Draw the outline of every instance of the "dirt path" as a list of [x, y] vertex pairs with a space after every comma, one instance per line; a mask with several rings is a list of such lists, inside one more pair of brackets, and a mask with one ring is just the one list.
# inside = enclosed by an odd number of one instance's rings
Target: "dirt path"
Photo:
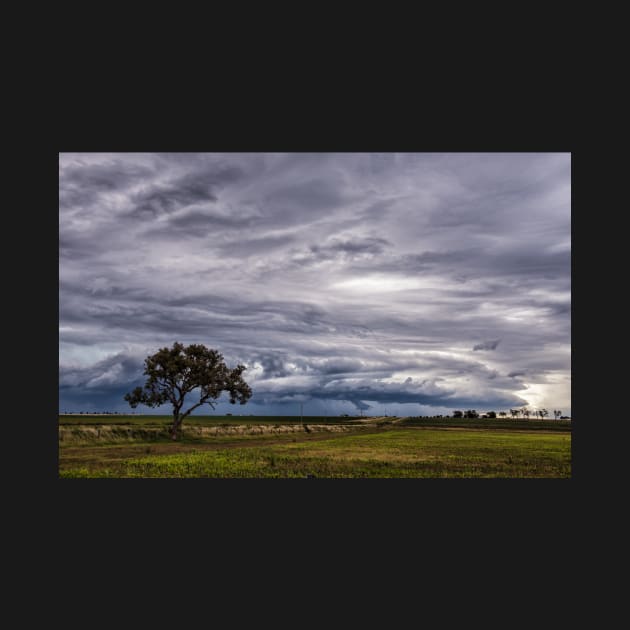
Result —
[[407, 419], [409, 418], [407, 417], [398, 417], [392, 420], [392, 424], [398, 424]]
[[404, 420], [408, 418], [405, 417], [379, 416], [381, 417], [371, 417], [360, 419], [355, 420], [354, 422], [366, 425], [381, 425], [385, 423], [392, 424], [398, 424]]

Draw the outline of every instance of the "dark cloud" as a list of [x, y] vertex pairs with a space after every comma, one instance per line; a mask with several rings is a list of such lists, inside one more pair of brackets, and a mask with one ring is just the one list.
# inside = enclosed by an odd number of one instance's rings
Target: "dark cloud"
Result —
[[495, 350], [500, 342], [500, 338], [495, 340], [485, 341], [477, 344], [473, 346], [473, 351], [484, 350]]
[[219, 229], [236, 229], [240, 230], [250, 225], [253, 219], [251, 216], [226, 213], [216, 209], [206, 208], [191, 208], [165, 220], [162, 225], [150, 228], [143, 233], [144, 238], [158, 238], [170, 241], [178, 237], [205, 238], [214, 234]]
[[357, 255], [366, 254], [380, 254], [389, 243], [386, 239], [380, 238], [369, 237], [367, 238], [343, 239], [333, 238], [329, 244], [323, 246], [311, 245], [310, 250], [314, 256], [321, 259], [333, 257], [339, 254], [352, 257]]
[[279, 250], [295, 242], [297, 237], [294, 235], [270, 236], [265, 238], [261, 238], [254, 236], [250, 236], [249, 231], [240, 232], [235, 236], [230, 238], [230, 240], [216, 245], [217, 250], [221, 256], [230, 258], [235, 257], [241, 258], [258, 257], [263, 256], [275, 250]]
[[330, 261], [347, 262], [359, 260], [372, 259], [377, 255], [382, 253], [390, 243], [386, 239], [374, 237], [356, 238], [342, 238], [334, 237], [322, 245], [314, 244], [310, 245], [306, 250], [302, 249], [292, 250], [290, 259], [292, 263], [302, 266], [310, 265], [324, 261]]
[[570, 156], [563, 154], [61, 154], [59, 175], [60, 303], [60, 405], [102, 405], [124, 411], [123, 394], [140, 379], [143, 357], [176, 340], [219, 348], [231, 362], [246, 361], [255, 393], [250, 406], [258, 412], [293, 411], [299, 401], [320, 411], [361, 409], [382, 414], [384, 405], [413, 413], [459, 408], [496, 409], [521, 405], [570, 408], [571, 243], [570, 238]]
[[511, 378], [514, 378], [527, 375], [527, 371], [520, 371], [516, 370], [508, 373], [507, 376]]
[[114, 385], [123, 385], [133, 380], [137, 380], [139, 375], [138, 369], [142, 366], [142, 360], [129, 356], [124, 353], [120, 353], [102, 360], [87, 368], [82, 369], [67, 367], [62, 364], [60, 368], [60, 379], [59, 383], [61, 390], [70, 387], [102, 388]]
[[317, 377], [306, 381], [286, 379], [286, 383], [282, 385], [275, 380], [266, 383], [262, 381], [257, 383], [257, 397], [268, 403], [296, 400], [298, 396], [324, 401], [349, 401], [361, 409], [357, 402], [383, 404], [414, 404], [435, 407], [503, 407], [525, 404], [524, 399], [509, 392], [496, 391], [490, 395], [486, 392], [467, 395], [458, 395], [455, 389], [446, 387], [436, 379], [424, 379], [418, 382], [410, 381], [395, 382], [371, 378], [348, 379], [344, 378], [327, 378]]
[[290, 372], [285, 368], [286, 358], [276, 354], [269, 354], [265, 355], [260, 355], [259, 361], [264, 371], [263, 373], [265, 377], [278, 377], [287, 376]]
[[243, 172], [237, 166], [226, 166], [213, 169], [188, 173], [172, 179], [165, 183], [149, 184], [131, 196], [131, 203], [133, 207], [129, 214], [134, 217], [152, 219], [164, 214], [169, 214], [183, 207], [204, 203], [217, 201], [215, 190], [220, 186], [237, 181], [243, 176]]
[[81, 162], [77, 164], [72, 164], [62, 169], [62, 178], [60, 182], [60, 190], [75, 187], [80, 188], [86, 191], [97, 192], [109, 191], [116, 192], [127, 189], [131, 184], [139, 182], [144, 177], [151, 175], [152, 169], [148, 167], [123, 161], [118, 159], [104, 161], [100, 163], [89, 163]]
[[154, 172], [150, 167], [123, 161], [119, 159], [112, 159], [97, 163], [88, 163], [81, 161], [69, 164], [65, 166], [62, 158], [60, 172], [59, 195], [60, 207], [66, 209], [77, 207], [83, 208], [91, 206], [104, 193], [119, 193], [128, 189], [133, 185], [142, 181]]

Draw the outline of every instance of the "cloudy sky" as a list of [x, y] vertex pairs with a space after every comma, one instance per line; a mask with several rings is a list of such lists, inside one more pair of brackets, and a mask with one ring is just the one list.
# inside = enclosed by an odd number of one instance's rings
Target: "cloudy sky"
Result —
[[525, 406], [570, 411], [571, 312], [570, 153], [464, 153], [446, 154], [288, 153], [215, 154], [63, 153], [59, 165], [59, 411], [131, 411], [122, 395], [143, 382], [143, 358], [174, 341], [203, 344], [221, 351], [230, 366], [242, 361], [254, 393], [247, 406], [233, 406], [223, 399], [214, 413], [296, 414], [303, 402], [305, 415], [348, 413], [415, 415], [446, 414], [456, 409], [501, 410]]

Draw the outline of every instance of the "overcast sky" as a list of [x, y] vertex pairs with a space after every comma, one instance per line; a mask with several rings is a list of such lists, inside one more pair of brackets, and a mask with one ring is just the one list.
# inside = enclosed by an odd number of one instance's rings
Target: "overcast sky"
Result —
[[[245, 375], [254, 392], [249, 404], [232, 406], [223, 398], [215, 413], [296, 414], [302, 401], [305, 415], [351, 413], [413, 415], [445, 414], [457, 409], [502, 410], [519, 407], [558, 409], [570, 415], [571, 312], [570, 154], [546, 153], [367, 154], [363, 153], [217, 154], [61, 153], [59, 181], [60, 411], [131, 411], [122, 395], [143, 382], [143, 358], [172, 342], [201, 343], [222, 352], [228, 365], [247, 364]], [[213, 413], [206, 405], [197, 413]]]

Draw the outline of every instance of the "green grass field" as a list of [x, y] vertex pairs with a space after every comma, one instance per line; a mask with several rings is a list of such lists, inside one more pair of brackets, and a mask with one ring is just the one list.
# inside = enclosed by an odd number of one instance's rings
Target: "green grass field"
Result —
[[512, 430], [515, 429], [536, 430], [553, 431], [566, 431], [571, 429], [571, 421], [550, 419], [541, 420], [537, 419], [526, 420], [521, 418], [517, 419], [507, 418], [478, 418], [470, 419], [462, 418], [460, 419], [450, 418], [409, 417], [402, 420], [401, 426], [451, 427], [468, 428], [496, 428]]
[[567, 478], [571, 477], [571, 427], [549, 431], [523, 428], [479, 428], [408, 426], [400, 425], [366, 429], [340, 434], [295, 433], [255, 435], [223, 435], [200, 439], [137, 441], [125, 444], [102, 444], [97, 441], [78, 445], [59, 445], [59, 468], [61, 477], [161, 477], [260, 478], [304, 478], [310, 476], [332, 478], [425, 478], [442, 477]]

